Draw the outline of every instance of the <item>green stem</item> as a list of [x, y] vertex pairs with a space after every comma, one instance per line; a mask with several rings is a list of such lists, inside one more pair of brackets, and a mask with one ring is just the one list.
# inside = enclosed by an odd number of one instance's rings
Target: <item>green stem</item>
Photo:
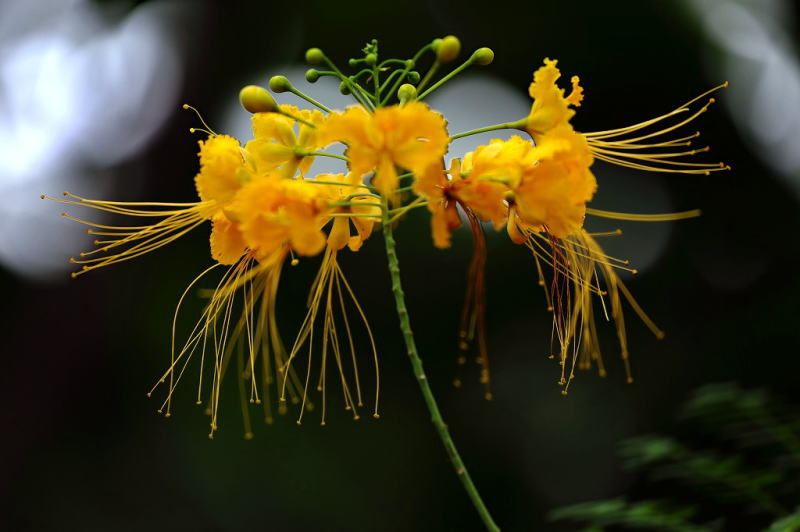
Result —
[[425, 91], [418, 95], [417, 100], [421, 101], [427, 96], [433, 92], [448, 81], [473, 64], [475, 60], [474, 56], [473, 56], [442, 78], [437, 82]]
[[330, 114], [331, 109], [307, 95], [297, 89], [293, 86], [289, 86], [289, 91], [308, 102], [322, 110]]
[[414, 374], [420, 388], [433, 423], [445, 448], [458, 477], [479, 514], [487, 530], [491, 532], [500, 532], [499, 528], [495, 523], [480, 496], [459, 454], [441, 414], [423, 369], [423, 365], [418, 353], [411, 327], [400, 277], [399, 261], [396, 252], [396, 246], [388, 213], [388, 206], [383, 211], [383, 226], [385, 245], [392, 285], [392, 291], [394, 296], [401, 329]]
[[521, 129], [524, 125], [524, 120], [514, 122], [504, 123], [468, 131], [457, 134], [450, 137], [450, 141], [477, 134], [486, 132], [504, 129]]

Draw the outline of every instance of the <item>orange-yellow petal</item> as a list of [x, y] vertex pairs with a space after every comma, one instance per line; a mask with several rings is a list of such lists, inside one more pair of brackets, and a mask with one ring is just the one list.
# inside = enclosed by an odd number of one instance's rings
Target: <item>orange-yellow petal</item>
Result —
[[210, 240], [212, 258], [221, 264], [231, 265], [237, 262], [246, 251], [246, 245], [241, 233], [236, 225], [223, 216], [216, 216], [212, 222], [212, 230]]

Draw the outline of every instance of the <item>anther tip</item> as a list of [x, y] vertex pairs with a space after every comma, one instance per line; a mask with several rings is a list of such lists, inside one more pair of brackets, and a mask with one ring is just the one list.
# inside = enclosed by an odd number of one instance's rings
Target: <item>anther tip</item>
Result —
[[664, 332], [659, 330], [655, 333], [656, 338], [660, 340], [665, 338], [665, 334]]
[[273, 424], [274, 420], [272, 417], [266, 417], [265, 419], [265, 423], [270, 425]]
[[63, 217], [67, 217], [68, 215], [68, 213], [64, 212], [62, 212], [61, 215]]
[[359, 415], [355, 415], [354, 418], [355, 422], [356, 421], [360, 420], [360, 416]]
[[76, 261], [74, 257], [70, 257], [69, 260], [70, 263], [75, 263]]
[[190, 108], [189, 105], [184, 103], [182, 106], [182, 109], [187, 110]]
[[375, 419], [380, 419], [380, 415], [377, 413], [375, 413], [371, 416]]
[[715, 103], [716, 102], [715, 97], [714, 99], [713, 97], [709, 99], [709, 104]]
[[169, 418], [171, 418], [171, 414], [172, 413], [168, 412], [164, 414], [164, 417], [168, 419]]
[[320, 426], [326, 426], [326, 422], [325, 421], [321, 421]]
[[191, 127], [193, 128], [189, 128], [189, 132], [193, 134], [196, 131], [195, 128]]
[[147, 397], [151, 397], [152, 396], [151, 392], [147, 392], [146, 395]]
[[198, 400], [194, 403], [197, 405], [201, 405], [202, 403], [202, 401]]
[[247, 440], [252, 440], [254, 436], [255, 435], [251, 432], [248, 432], [244, 433], [244, 439]]
[[729, 86], [729, 82], [726, 80], [722, 85], [723, 88], [727, 88]]
[[290, 263], [292, 267], [293, 266], [297, 266], [299, 263], [299, 259], [293, 258]]
[[628, 384], [632, 384], [634, 381], [633, 377], [628, 377], [626, 380], [626, 381]]
[[70, 277], [74, 279], [75, 278], [79, 275], [75, 272], [71, 272], [70, 275]]
[[302, 424], [301, 420], [297, 420], [296, 423], [298, 425], [302, 425]]
[[637, 275], [639, 273], [637, 269], [634, 269], [630, 272], [634, 275]]
[[493, 399], [493, 395], [491, 392], [487, 392], [484, 396], [485, 400], [490, 401], [494, 400]]
[[40, 195], [40, 199], [46, 199], [46, 195], [42, 194]]

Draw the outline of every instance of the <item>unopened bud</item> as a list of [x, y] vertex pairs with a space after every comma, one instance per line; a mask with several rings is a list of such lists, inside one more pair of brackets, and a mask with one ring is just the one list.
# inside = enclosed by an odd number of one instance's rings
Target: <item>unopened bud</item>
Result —
[[324, 55], [320, 48], [311, 48], [307, 50], [305, 57], [306, 61], [310, 64], [320, 64], [324, 62]]
[[366, 55], [365, 59], [365, 63], [370, 67], [375, 65], [377, 61], [377, 55], [374, 53], [370, 53]]
[[270, 79], [269, 83], [269, 87], [273, 92], [277, 93], [281, 93], [291, 90], [292, 86], [288, 79], [284, 76], [274, 76]]
[[488, 65], [493, 62], [494, 57], [494, 53], [489, 47], [480, 48], [473, 53], [471, 60], [475, 63], [483, 66]]
[[461, 49], [461, 43], [457, 37], [450, 35], [443, 38], [436, 49], [437, 58], [440, 62], [445, 63], [455, 60], [459, 54]]
[[402, 84], [399, 88], [397, 93], [398, 97], [401, 102], [411, 101], [415, 99], [417, 95], [417, 90], [413, 85], [409, 84]]
[[275, 101], [271, 94], [264, 88], [256, 85], [249, 85], [241, 89], [239, 96], [240, 102], [244, 109], [251, 113], [268, 112], [274, 112], [277, 106]]
[[342, 81], [339, 86], [339, 90], [341, 94], [345, 95], [349, 95], [351, 93], [350, 89], [348, 85], [345, 81]]
[[407, 78], [410, 83], [415, 84], [419, 82], [420, 78], [420, 76], [419, 72], [415, 71], [411, 71], [410, 73], [409, 71]]
[[319, 71], [315, 69], [308, 69], [305, 75], [306, 79], [309, 83], [314, 83], [319, 79], [320, 75]]

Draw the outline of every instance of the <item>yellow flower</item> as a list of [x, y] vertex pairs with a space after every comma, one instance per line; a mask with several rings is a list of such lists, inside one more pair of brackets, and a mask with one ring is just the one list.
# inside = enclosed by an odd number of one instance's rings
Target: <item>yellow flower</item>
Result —
[[[364, 242], [372, 233], [375, 223], [381, 220], [381, 211], [380, 200], [365, 187], [352, 187], [340, 185], [320, 185], [320, 189], [327, 198], [331, 207], [328, 214], [333, 215], [323, 219], [323, 223], [327, 224], [329, 220], [334, 220], [327, 239], [328, 247], [337, 251], [347, 246], [353, 251], [358, 251]], [[343, 174], [321, 174], [315, 177], [319, 181], [339, 182], [348, 182], [348, 178]], [[351, 236], [351, 221], [356, 231], [356, 235]]]
[[[629, 126], [609, 130], [580, 134], [586, 139], [589, 150], [598, 160], [635, 169], [659, 172], [695, 174], [705, 174], [731, 168], [723, 163], [689, 162], [685, 159], [709, 150], [709, 146], [689, 149], [699, 133], [664, 140], [664, 136], [688, 124], [704, 113], [715, 100], [710, 98], [698, 109], [694, 106], [706, 96], [719, 89], [727, 86], [727, 82], [706, 92], [664, 115]], [[530, 96], [534, 99], [529, 116], [522, 121], [524, 128], [538, 144], [553, 131], [573, 128], [570, 122], [575, 113], [574, 107], [580, 106], [584, 94], [577, 76], [572, 77], [572, 90], [568, 96], [564, 96], [565, 91], [556, 84], [561, 75], [556, 60], [545, 59], [545, 64], [534, 73], [534, 80], [529, 89]], [[667, 123], [657, 130], [652, 127], [674, 118], [676, 123]]]
[[261, 173], [270, 172], [278, 168], [284, 168], [284, 177], [293, 177], [298, 168], [302, 175], [306, 174], [313, 162], [314, 157], [305, 154], [318, 150], [321, 146], [317, 140], [319, 127], [324, 123], [325, 117], [319, 110], [301, 110], [291, 105], [281, 105], [280, 108], [286, 112], [316, 126], [316, 128], [300, 122], [296, 123], [297, 133], [295, 131], [295, 120], [285, 115], [273, 112], [257, 113], [252, 116], [254, 139], [248, 142], [245, 147], [256, 170]]
[[244, 241], [253, 252], [258, 260], [268, 262], [283, 250], [289, 248], [304, 256], [316, 255], [325, 247], [326, 239], [322, 230], [322, 215], [328, 211], [327, 201], [318, 187], [303, 180], [282, 179], [272, 174], [254, 179], [243, 186], [237, 194], [231, 209], [238, 222]]
[[450, 193], [484, 220], [493, 222], [496, 228], [506, 225], [513, 240], [521, 244], [526, 240], [517, 229], [518, 218], [523, 225], [532, 230], [546, 230], [557, 237], [564, 237], [582, 228], [586, 204], [592, 197], [596, 188], [596, 181], [589, 169], [593, 159], [584, 138], [567, 127], [559, 126], [543, 137], [538, 147], [516, 135], [507, 141], [495, 140], [466, 155], [462, 169], [469, 176], [453, 183]]
[[[522, 176], [517, 186], [513, 187], [513, 200], [515, 212], [523, 223], [539, 230], [545, 230], [556, 237], [563, 238], [580, 230], [584, 221], [586, 205], [592, 198], [597, 188], [596, 180], [589, 168], [593, 159], [584, 138], [567, 127], [560, 126], [544, 136], [540, 143], [531, 151]], [[508, 222], [514, 224], [513, 215]]]
[[210, 240], [212, 258], [222, 264], [233, 265], [245, 253], [245, 244], [238, 227], [228, 219], [226, 212], [235, 195], [241, 187], [241, 181], [248, 173], [245, 160], [247, 155], [237, 139], [226, 135], [212, 135], [207, 140], [199, 142], [200, 148], [199, 156], [201, 168], [194, 181], [201, 201], [210, 202], [208, 210], [209, 217], [212, 221], [212, 230]]
[[213, 135], [204, 141], [199, 141], [200, 150], [199, 154], [200, 164], [200, 170], [195, 178], [195, 182], [198, 194], [202, 201], [213, 202], [211, 210], [212, 214], [226, 207], [240, 187], [240, 182], [238, 174], [245, 166], [245, 153], [237, 139], [226, 135]]
[[342, 113], [331, 113], [319, 134], [325, 145], [337, 141], [348, 145], [346, 154], [349, 159], [349, 170], [358, 178], [375, 169], [374, 186], [385, 196], [389, 198], [397, 187], [398, 178], [395, 165], [419, 174], [425, 173], [429, 166], [439, 161], [446, 152], [449, 141], [445, 118], [422, 103], [413, 102], [405, 105], [379, 108], [371, 114], [362, 107], [350, 107]]
[[454, 184], [460, 180], [460, 159], [453, 159], [449, 174], [456, 177], [449, 179], [441, 161], [429, 166], [427, 170], [416, 177], [413, 185], [415, 193], [428, 199], [427, 207], [431, 214], [431, 228], [434, 244], [437, 248], [446, 248], [451, 246], [451, 232], [461, 226], [461, 220], [458, 213], [457, 202], [457, 197], [453, 192]]

